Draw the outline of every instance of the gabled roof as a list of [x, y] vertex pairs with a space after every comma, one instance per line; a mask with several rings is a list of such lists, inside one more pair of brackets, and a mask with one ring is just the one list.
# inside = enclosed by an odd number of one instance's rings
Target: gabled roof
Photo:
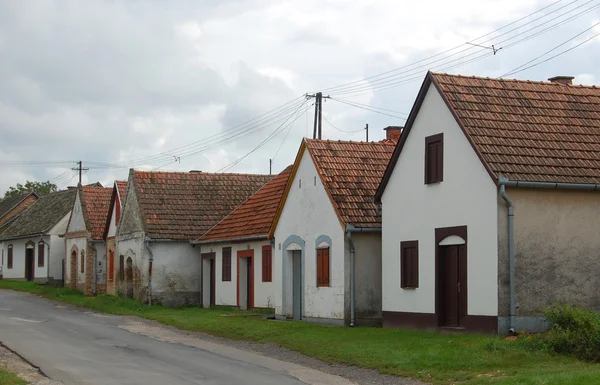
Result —
[[34, 236], [46, 233], [50, 230], [64, 217], [72, 210], [77, 190], [67, 190], [45, 195], [41, 197], [34, 203], [4, 231], [0, 239], [5, 240], [28, 236]]
[[429, 72], [426, 77], [407, 121], [403, 134], [377, 193], [378, 200], [381, 196], [431, 83], [435, 86], [495, 183], [501, 176], [514, 181], [595, 184], [600, 183], [600, 87], [577, 86], [554, 82], [540, 82], [483, 78], [433, 73]]
[[263, 237], [266, 239], [271, 229], [276, 212], [293, 166], [289, 166], [270, 181], [200, 238], [200, 241], [212, 241], [216, 242], [232, 240], [239, 240], [251, 238]]
[[82, 209], [86, 223], [86, 227], [91, 234], [91, 239], [102, 239], [112, 193], [113, 189], [111, 188], [97, 187], [94, 185], [88, 185], [79, 188], [82, 205]]
[[235, 174], [218, 174], [198, 172], [148, 172], [131, 170], [130, 180], [137, 196], [146, 235], [153, 239], [196, 240], [273, 178], [269, 175]]
[[381, 219], [374, 202], [374, 195], [395, 147], [395, 142], [387, 140], [376, 142], [335, 141], [310, 139], [305, 138], [300, 147], [287, 185], [275, 218], [273, 229], [269, 235], [271, 237], [281, 214], [305, 149], [308, 153], [316, 168], [317, 172], [342, 226], [351, 225], [360, 228], [381, 228]]
[[[127, 181], [115, 181], [112, 189], [110, 201], [104, 227], [102, 239], [106, 239], [109, 231], [112, 217], [113, 208], [115, 204], [120, 204], [116, 211], [119, 213], [122, 208], [124, 203], [127, 186]], [[117, 213], [117, 217], [120, 215]]]
[[22, 202], [31, 195], [39, 198], [38, 195], [33, 192], [28, 192], [30, 193], [25, 193], [10, 197], [5, 198], [0, 201], [0, 220], [7, 215]]

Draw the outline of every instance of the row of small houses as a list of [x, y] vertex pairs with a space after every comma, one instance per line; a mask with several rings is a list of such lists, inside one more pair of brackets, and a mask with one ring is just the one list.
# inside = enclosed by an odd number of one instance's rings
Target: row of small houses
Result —
[[[455, 328], [488, 333], [505, 333], [512, 329], [538, 331], [547, 327], [541, 310], [555, 301], [565, 301], [600, 310], [600, 193], [600, 88], [572, 85], [569, 77], [552, 78], [549, 82], [505, 80], [428, 73], [404, 127], [387, 127], [387, 138], [377, 143], [304, 139], [293, 164], [275, 176], [263, 175], [130, 171], [128, 181], [117, 181], [112, 188], [86, 186], [39, 197], [28, 194], [5, 206], [20, 211], [10, 223], [1, 228], [3, 278], [60, 282], [91, 295], [101, 293], [126, 296], [154, 304], [271, 308], [281, 317], [351, 326], [374, 325], [428, 329]], [[0, 227], [3, 222], [3, 200], [0, 204]]]

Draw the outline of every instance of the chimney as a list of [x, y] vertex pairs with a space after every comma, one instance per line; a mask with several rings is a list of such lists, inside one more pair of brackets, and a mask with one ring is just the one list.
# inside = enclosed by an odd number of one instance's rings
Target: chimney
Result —
[[573, 85], [572, 80], [575, 78], [571, 76], [555, 76], [548, 79], [551, 82], [555, 83], [559, 83], [567, 85]]
[[383, 129], [386, 131], [386, 138], [387, 140], [391, 140], [397, 143], [400, 139], [403, 128], [402, 126], [389, 126]]

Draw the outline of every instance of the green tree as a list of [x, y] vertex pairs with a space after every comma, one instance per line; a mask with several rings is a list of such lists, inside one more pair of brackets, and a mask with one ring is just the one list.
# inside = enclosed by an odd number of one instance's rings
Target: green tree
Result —
[[57, 186], [49, 181], [43, 182], [31, 181], [27, 181], [24, 185], [19, 183], [15, 186], [11, 186], [5, 193], [4, 198], [16, 196], [22, 194], [26, 192], [34, 192], [40, 196], [58, 191]]

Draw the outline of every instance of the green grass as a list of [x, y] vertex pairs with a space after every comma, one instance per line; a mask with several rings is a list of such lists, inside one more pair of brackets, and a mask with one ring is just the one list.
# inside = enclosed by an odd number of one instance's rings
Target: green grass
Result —
[[0, 367], [0, 385], [25, 385], [28, 383], [23, 380], [22, 380], [14, 374], [11, 372], [2, 367]]
[[263, 320], [259, 317], [223, 317], [224, 314], [247, 314], [228, 308], [209, 309], [191, 308], [173, 309], [156, 306], [151, 307], [132, 300], [110, 296], [86, 297], [75, 291], [20, 282], [0, 281], [0, 287], [29, 292], [49, 298], [108, 313], [137, 316], [153, 320], [182, 329], [209, 333], [216, 336], [260, 342], [274, 342], [286, 348], [332, 363], [340, 363], [375, 369], [383, 373], [415, 378], [436, 384], [500, 384], [523, 385], [562, 384], [594, 385], [600, 382], [600, 364], [584, 363], [573, 358], [551, 354], [525, 339], [510, 342], [496, 337], [477, 335], [442, 334], [426, 332], [373, 328], [346, 328], [289, 321], [284, 322]]

